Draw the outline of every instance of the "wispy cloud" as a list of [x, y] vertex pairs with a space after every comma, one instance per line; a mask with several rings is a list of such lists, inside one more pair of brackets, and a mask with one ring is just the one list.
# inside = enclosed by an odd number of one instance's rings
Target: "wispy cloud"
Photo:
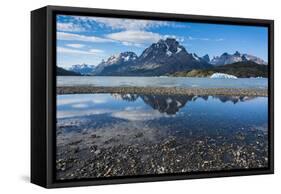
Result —
[[85, 28], [80, 25], [79, 25], [72, 23], [68, 22], [70, 23], [62, 23], [58, 22], [57, 25], [57, 29], [58, 31], [71, 32], [78, 32], [85, 31]]
[[184, 37], [173, 35], [165, 35], [160, 37], [163, 39], [170, 38], [174, 38], [175, 39], [179, 42], [183, 43], [185, 39], [184, 38]]
[[91, 49], [86, 51], [84, 50], [73, 49], [62, 47], [57, 47], [57, 52], [60, 53], [75, 54], [82, 54], [91, 55], [95, 55], [103, 52], [102, 50], [96, 49]]
[[90, 49], [89, 52], [94, 53], [103, 53], [105, 51], [98, 49]]
[[71, 108], [84, 109], [89, 107], [88, 104], [81, 103], [78, 103], [71, 106], [73, 107]]
[[216, 41], [224, 41], [226, 39], [220, 38], [216, 39], [214, 40]]
[[[168, 27], [168, 26], [176, 28], [190, 28], [190, 26], [182, 23], [183, 22], [171, 22], [165, 21], [149, 20], [137, 19], [115, 18], [100, 17], [78, 16], [68, 16], [67, 18], [67, 22], [74, 25], [78, 26], [83, 27], [84, 30], [91, 30], [91, 31], [97, 28], [98, 25], [98, 27], [102, 27], [109, 28], [113, 30], [147, 30], [152, 28], [156, 28], [165, 26]], [[66, 19], [62, 16], [58, 16], [58, 20], [63, 19], [61, 20]]]
[[160, 38], [161, 40], [161, 35], [160, 35], [156, 33], [144, 31], [135, 31], [129, 30], [131, 31], [124, 31], [115, 33], [107, 34], [106, 37], [113, 40], [122, 42], [124, 44], [146, 44], [154, 42], [157, 42]]
[[86, 46], [83, 44], [66, 44], [66, 46], [74, 48], [82, 48]]
[[[67, 23], [58, 23], [58, 27], [57, 38], [59, 40], [78, 41], [93, 42], [103, 43], [108, 42], [113, 42], [120, 43], [126, 46], [130, 46], [141, 47], [156, 42], [160, 39], [164, 39], [168, 37], [172, 37], [177, 39], [178, 41], [183, 42], [183, 38], [178, 37], [171, 35], [161, 35], [157, 33], [149, 31], [149, 28], [172, 25], [172, 23], [160, 21], [143, 20], [127, 19], [108, 18], [96, 17], [72, 16], [72, 20]], [[90, 24], [95, 24], [92, 26], [106, 27], [112, 30], [119, 30], [119, 32], [115, 32], [102, 35], [104, 36], [93, 36], [77, 34], [72, 32], [79, 31], [79, 25], [81, 26], [81, 30], [87, 28], [89, 28]], [[78, 48], [82, 48], [81, 45], [75, 44], [70, 44], [69, 47]], [[77, 27], [77, 29], [74, 28]]]
[[160, 40], [160, 39], [173, 38], [181, 42], [185, 41], [184, 40], [182, 37], [178, 37], [174, 35], [162, 35], [157, 33], [145, 31], [127, 30], [128, 31], [123, 31], [115, 33], [107, 34], [105, 37], [115, 41], [118, 41], [127, 46], [143, 46], [149, 44], [154, 43]]
[[94, 96], [96, 95], [92, 94], [88, 94], [90, 95], [81, 94], [83, 95], [71, 96], [57, 96], [57, 102], [58, 106], [67, 105], [79, 104], [80, 103], [91, 105], [92, 104], [100, 104], [107, 103], [110, 98], [105, 95]]
[[218, 38], [214, 39], [203, 37], [204, 38], [200, 37], [196, 37], [188, 36], [187, 39], [193, 41], [193, 40], [206, 41], [224, 41], [224, 39], [222, 38]]
[[71, 33], [61, 32], [57, 32], [57, 39], [60, 40], [66, 40], [77, 41], [94, 42], [113, 42], [112, 40], [105, 38], [94, 36], [90, 36], [82, 35]]
[[131, 110], [119, 111], [112, 112], [111, 116], [116, 118], [125, 119], [131, 121], [142, 121], [153, 120], [158, 118], [165, 117], [165, 116], [166, 115], [162, 114], [156, 110], [146, 111], [148, 110], [134, 110], [135, 109]]
[[95, 17], [74, 16], [73, 16], [73, 19], [78, 20], [76, 21], [84, 22], [84, 23], [96, 25], [97, 24], [101, 27], [106, 27], [110, 28], [114, 30], [143, 30], [155, 27], [166, 26], [170, 25], [169, 22], [161, 21], [144, 20], [126, 19], [111, 18]]

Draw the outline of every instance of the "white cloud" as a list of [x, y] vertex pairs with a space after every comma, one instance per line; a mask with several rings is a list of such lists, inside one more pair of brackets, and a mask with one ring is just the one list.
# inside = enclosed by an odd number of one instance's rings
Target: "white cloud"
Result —
[[78, 41], [95, 42], [112, 42], [112, 40], [107, 39], [95, 36], [88, 36], [76, 34], [70, 33], [61, 32], [57, 32], [57, 39], [60, 40], [65, 40]]
[[162, 21], [143, 20], [129, 19], [108, 18], [100, 17], [94, 17], [78, 16], [74, 16], [73, 18], [79, 21], [81, 21], [88, 24], [92, 22], [98, 23], [100, 27], [108, 27], [112, 29], [131, 30], [141, 30], [148, 29], [153, 27], [168, 26], [169, 24], [168, 22]]
[[161, 35], [156, 33], [144, 31], [135, 31], [129, 30], [131, 31], [124, 31], [115, 33], [107, 34], [106, 37], [116, 41], [119, 41], [126, 45], [135, 44], [144, 44], [156, 42], [160, 39], [161, 39]]
[[105, 51], [98, 49], [90, 49], [89, 52], [94, 53], [103, 53]]
[[189, 41], [190, 39], [192, 41], [193, 40], [208, 41], [222, 41], [225, 39], [221, 38], [214, 39], [206, 38], [202, 37], [204, 38], [195, 37], [189, 36], [187, 37]]
[[200, 38], [189, 36], [188, 35], [188, 40], [209, 40], [206, 38]]
[[80, 32], [85, 30], [82, 26], [71, 23], [57, 23], [57, 29], [58, 31], [73, 32]]
[[74, 104], [73, 103], [72, 108], [76, 108], [80, 109], [81, 108], [82, 109], [87, 108], [90, 106], [88, 104], [80, 103], [76, 103], [78, 104]]
[[86, 46], [82, 44], [81, 44], [66, 44], [66, 46], [74, 48], [82, 48]]
[[91, 49], [88, 51], [80, 50], [76, 49], [72, 49], [63, 47], [57, 47], [57, 52], [60, 53], [75, 54], [83, 54], [90, 55], [94, 55], [98, 53], [102, 53], [104, 51], [97, 49]]
[[161, 38], [164, 39], [169, 38], [173, 38], [177, 40], [177, 41], [182, 43], [182, 41], [183, 43], [185, 39], [183, 38], [185, 37], [181, 37], [174, 35], [165, 35]]
[[[58, 27], [57, 38], [59, 40], [79, 41], [96, 42], [118, 42], [124, 45], [129, 46], [143, 47], [146, 44], [150, 44], [156, 42], [160, 39], [164, 39], [167, 37], [171, 37], [176, 38], [179, 42], [183, 42], [185, 39], [170, 35], [162, 35], [148, 31], [151, 28], [155, 28], [163, 26], [184, 27], [190, 27], [183, 25], [180, 23], [162, 21], [150, 20], [145, 20], [121, 18], [90, 17], [86, 16], [71, 16], [70, 22], [66, 23], [58, 23]], [[93, 31], [97, 27], [102, 27], [109, 28], [113, 30], [117, 30], [120, 32], [116, 32], [101, 36], [90, 36], [72, 33], [67, 32], [73, 32], [81, 30], [87, 31], [89, 30]], [[77, 45], [74, 45], [73, 48], [80, 48], [75, 46]]]
[[[78, 41], [91, 42], [96, 42], [100, 43], [105, 42], [119, 42], [126, 46], [132, 46], [141, 47], [148, 44], [154, 43], [160, 40], [161, 39], [165, 39], [168, 37], [174, 38], [178, 40], [179, 42], [183, 42], [185, 38], [181, 37], [178, 37], [174, 35], [162, 35], [157, 33], [145, 31], [135, 30], [126, 30], [124, 31], [107, 34], [103, 37], [82, 35], [71, 33], [61, 32], [57, 32], [57, 39], [60, 40]], [[67, 44], [67, 46], [75, 48], [83, 48], [82, 44]]]
[[143, 44], [135, 43], [128, 42], [122, 41], [124, 42], [120, 42], [125, 46], [130, 46], [141, 47], [145, 46]]
[[180, 42], [184, 42], [184, 38], [173, 35], [163, 35], [156, 33], [146, 31], [142, 31], [126, 30], [128, 31], [123, 31], [115, 33], [107, 34], [106, 37], [115, 41], [120, 41], [123, 45], [130, 46], [135, 46], [140, 47], [145, 45], [148, 44], [154, 43], [159, 41], [160, 39], [173, 38]]

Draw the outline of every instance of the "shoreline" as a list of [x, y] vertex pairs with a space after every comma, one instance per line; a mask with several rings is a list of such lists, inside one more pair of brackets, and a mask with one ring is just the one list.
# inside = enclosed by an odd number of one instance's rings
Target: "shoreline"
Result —
[[[209, 127], [201, 127], [197, 128], [198, 121], [187, 116], [184, 123], [180, 124], [164, 122], [160, 124], [159, 120], [141, 121], [116, 120], [114, 123], [96, 116], [87, 116], [86, 120], [81, 120], [81, 117], [64, 119], [58, 119], [56, 132], [57, 136], [56, 173], [56, 178], [60, 180], [64, 180], [76, 178], [89, 178], [142, 175], [171, 173], [210, 172], [221, 170], [227, 170], [257, 168], [263, 168], [268, 167], [268, 136], [265, 130], [255, 127], [233, 123], [230, 128], [222, 128], [222, 125], [216, 125], [217, 131], [209, 130]], [[192, 125], [185, 125], [188, 123]]]
[[251, 89], [247, 88], [189, 88], [167, 87], [135, 87], [131, 86], [127, 87], [115, 87], [81, 86], [57, 86], [56, 91], [57, 95], [70, 94], [80, 94], [103, 93], [114, 93], [129, 94], [127, 93], [136, 94], [147, 94], [170, 95], [214, 95], [237, 96], [257, 96], [268, 97], [268, 89], [257, 89], [255, 88]]

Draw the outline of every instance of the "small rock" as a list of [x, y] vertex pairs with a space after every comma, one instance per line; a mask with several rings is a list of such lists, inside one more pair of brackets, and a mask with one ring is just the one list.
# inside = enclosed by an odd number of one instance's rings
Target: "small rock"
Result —
[[94, 153], [98, 155], [99, 154], [101, 153], [101, 149], [100, 151], [99, 149], [94, 152]]

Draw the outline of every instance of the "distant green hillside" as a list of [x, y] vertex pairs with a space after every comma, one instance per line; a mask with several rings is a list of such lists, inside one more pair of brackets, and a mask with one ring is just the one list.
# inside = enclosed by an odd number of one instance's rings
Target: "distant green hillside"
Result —
[[65, 68], [57, 67], [57, 76], [78, 76], [81, 74], [71, 71], [67, 70], [63, 69]]
[[236, 76], [237, 77], [243, 78], [254, 77], [268, 77], [268, 66], [266, 65], [260, 65], [253, 62], [247, 61], [249, 62], [239, 62], [231, 64], [220, 66], [216, 66], [211, 68], [205, 69], [196, 69], [189, 71], [185, 71], [177, 72], [173, 74], [169, 74], [170, 76], [183, 77], [208, 77], [217, 72], [220, 73], [224, 73]]

